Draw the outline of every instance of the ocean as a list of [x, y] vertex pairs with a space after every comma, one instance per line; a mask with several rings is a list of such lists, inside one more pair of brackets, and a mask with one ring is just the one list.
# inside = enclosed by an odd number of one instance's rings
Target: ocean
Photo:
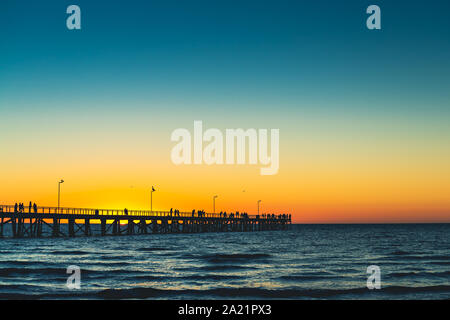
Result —
[[[17, 239], [5, 238], [0, 240], [0, 299], [261, 299], [450, 299], [450, 224], [378, 224], [374, 225], [294, 225], [287, 231], [186, 234], [159, 234], [151, 235], [63, 238]], [[76, 265], [80, 268], [80, 289], [69, 289], [66, 285], [68, 276], [67, 266]], [[368, 289], [366, 284], [368, 276], [367, 267], [373, 265], [380, 267], [380, 289]]]

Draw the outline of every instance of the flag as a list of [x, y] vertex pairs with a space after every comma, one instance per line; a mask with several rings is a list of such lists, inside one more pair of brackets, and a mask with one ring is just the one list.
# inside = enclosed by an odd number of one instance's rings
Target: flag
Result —
[[154, 187], [152, 185], [152, 192], [156, 191]]

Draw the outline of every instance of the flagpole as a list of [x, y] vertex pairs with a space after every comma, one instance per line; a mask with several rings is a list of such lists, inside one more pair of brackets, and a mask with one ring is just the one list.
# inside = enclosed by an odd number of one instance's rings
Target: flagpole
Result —
[[153, 212], [152, 205], [152, 195], [154, 191], [156, 191], [154, 187], [152, 185], [151, 192], [151, 214]]
[[215, 200], [218, 196], [219, 195], [215, 195], [214, 197], [213, 195], [213, 212], [215, 215]]

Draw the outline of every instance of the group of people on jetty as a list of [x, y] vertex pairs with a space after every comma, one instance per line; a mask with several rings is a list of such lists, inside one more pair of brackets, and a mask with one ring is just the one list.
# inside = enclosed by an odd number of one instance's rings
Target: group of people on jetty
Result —
[[[221, 211], [219, 214], [208, 214], [203, 210], [197, 210], [193, 209], [192, 212], [192, 217], [210, 217], [231, 218], [235, 218], [248, 219], [249, 215], [245, 212], [241, 213], [238, 211], [229, 213]], [[38, 208], [36, 203], [29, 202], [28, 210], [25, 210], [24, 203], [15, 203], [14, 208], [14, 213], [26, 213], [24, 212], [33, 213], [38, 213]], [[271, 214], [264, 214], [260, 215], [256, 215], [256, 219], [291, 219], [291, 214], [277, 214], [279, 215]], [[173, 217], [180, 217], [180, 210], [171, 208], [169, 212], [168, 211], [168, 216]], [[128, 216], [129, 212], [128, 209], [124, 208], [124, 214]], [[99, 210], [95, 210], [95, 214], [97, 215], [99, 214]]]
[[36, 213], [38, 212], [38, 208], [35, 202], [33, 205], [31, 201], [29, 202], [28, 211], [25, 210], [25, 207], [23, 203], [15, 203], [14, 208], [14, 213], [26, 213], [24, 212], [32, 213]]
[[[218, 215], [218, 217], [223, 218], [235, 218], [248, 219], [249, 217], [248, 213], [245, 212], [241, 213], [238, 211], [227, 214], [227, 212], [221, 211]], [[260, 215], [256, 215], [256, 219], [291, 219], [291, 214], [277, 214], [279, 215], [271, 214], [264, 214]], [[217, 214], [213, 213], [214, 214], [208, 214], [203, 210], [198, 210], [192, 209], [192, 217], [217, 217]], [[170, 217], [180, 217], [180, 210], [171, 208], [167, 215]], [[124, 214], [128, 216], [128, 209], [124, 208]]]

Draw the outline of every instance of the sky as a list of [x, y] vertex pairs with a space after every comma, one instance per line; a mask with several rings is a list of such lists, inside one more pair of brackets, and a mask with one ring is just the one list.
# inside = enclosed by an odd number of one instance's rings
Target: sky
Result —
[[[56, 206], [58, 181], [63, 178], [61, 205], [66, 207], [149, 209], [151, 185], [157, 190], [153, 195], [153, 210], [212, 210], [212, 197], [217, 194], [216, 210], [256, 213], [258, 200], [262, 200], [261, 211], [268, 213], [291, 213], [296, 223], [450, 222], [450, 26], [448, 1], [221, 1], [107, 1], [59, 0], [23, 1], [1, 0], [0, 8], [0, 204], [34, 201], [39, 205]], [[261, 176], [258, 165], [174, 165], [169, 155], [175, 144], [169, 139], [176, 128], [186, 128], [192, 132], [194, 120], [202, 120], [204, 128], [280, 129], [280, 167], [277, 175]], [[81, 8], [81, 30], [68, 30], [66, 8], [74, 3]], [[366, 8], [375, 3], [381, 8], [381, 30], [368, 30]]]

